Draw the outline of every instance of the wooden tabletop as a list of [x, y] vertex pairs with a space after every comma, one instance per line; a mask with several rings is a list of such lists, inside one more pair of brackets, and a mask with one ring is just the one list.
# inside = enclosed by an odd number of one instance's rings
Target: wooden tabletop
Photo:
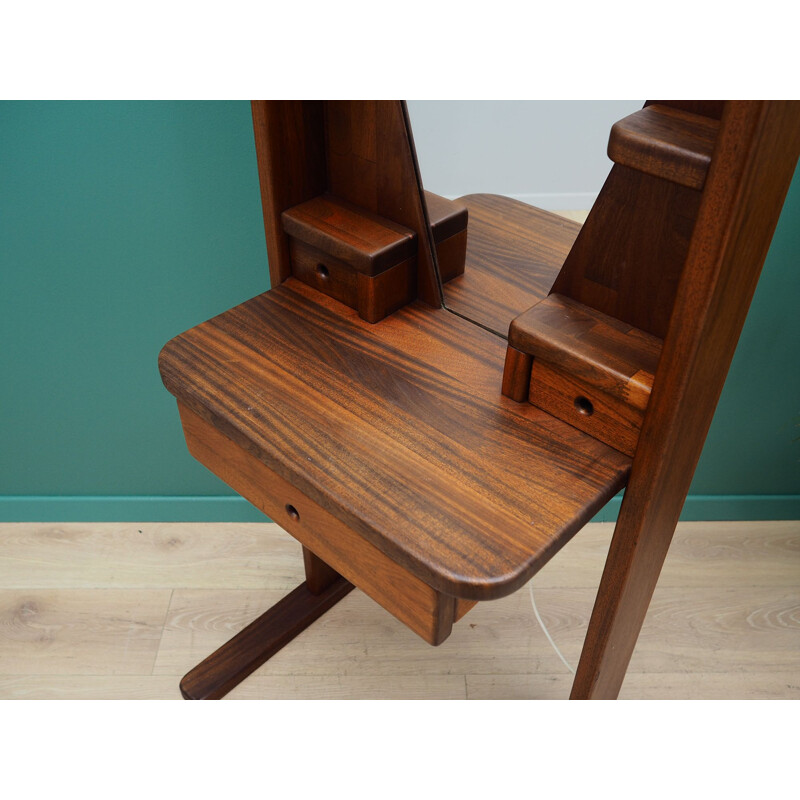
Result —
[[[176, 337], [161, 351], [160, 366], [166, 387], [184, 403], [396, 561], [435, 588], [457, 597], [480, 600], [508, 595], [524, 583], [625, 484], [631, 459], [526, 403], [517, 403], [500, 395], [506, 341], [444, 309], [415, 302], [373, 326], [358, 318], [357, 313], [290, 277], [284, 284]], [[514, 240], [513, 217], [507, 230], [509, 252], [518, 252], [525, 244]], [[477, 224], [470, 206], [470, 236]], [[559, 247], [553, 247], [553, 259], [562, 257]]]

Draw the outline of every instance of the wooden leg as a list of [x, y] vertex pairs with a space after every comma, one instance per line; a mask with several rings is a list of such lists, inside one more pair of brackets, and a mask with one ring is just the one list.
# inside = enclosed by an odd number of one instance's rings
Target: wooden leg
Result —
[[179, 687], [184, 698], [193, 700], [220, 699], [264, 663], [352, 590], [354, 586], [315, 556], [304, 549], [307, 580], [290, 593], [184, 676]]
[[302, 549], [303, 553], [306, 580], [306, 584], [310, 592], [315, 595], [320, 594], [338, 579], [341, 577], [336, 571], [307, 548], [304, 545]]
[[584, 643], [571, 693], [571, 699], [616, 699], [623, 681], [675, 530], [681, 505], [676, 503], [671, 518], [661, 519], [646, 527], [641, 526], [641, 519], [632, 516], [630, 504], [625, 508], [626, 496], [613, 536]]

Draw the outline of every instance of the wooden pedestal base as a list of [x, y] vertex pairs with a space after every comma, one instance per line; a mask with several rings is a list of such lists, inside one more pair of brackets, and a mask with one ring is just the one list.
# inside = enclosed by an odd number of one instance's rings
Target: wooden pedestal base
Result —
[[308, 581], [304, 582], [184, 676], [180, 684], [181, 693], [185, 699], [196, 700], [220, 699], [298, 635], [352, 590], [354, 586], [341, 576], [337, 577], [318, 593], [311, 592]]

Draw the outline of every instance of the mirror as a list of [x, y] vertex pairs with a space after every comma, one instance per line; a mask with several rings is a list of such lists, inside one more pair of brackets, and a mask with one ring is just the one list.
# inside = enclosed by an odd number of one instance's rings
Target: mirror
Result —
[[[445, 308], [505, 338], [511, 320], [543, 298], [553, 285], [553, 262], [563, 262], [612, 165], [605, 152], [611, 125], [641, 108], [643, 101], [406, 101], [436, 250]], [[463, 274], [458, 272], [458, 256], [466, 246]], [[457, 240], [467, 222], [465, 242]], [[507, 234], [498, 238], [498, 229]]]

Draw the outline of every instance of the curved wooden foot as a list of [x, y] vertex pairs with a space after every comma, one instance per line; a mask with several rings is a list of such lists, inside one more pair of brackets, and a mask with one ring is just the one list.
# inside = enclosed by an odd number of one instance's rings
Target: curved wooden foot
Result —
[[311, 591], [308, 582], [304, 582], [184, 676], [180, 684], [180, 688], [183, 698], [193, 700], [220, 699], [264, 663], [352, 590], [354, 586], [340, 575], [317, 594]]

